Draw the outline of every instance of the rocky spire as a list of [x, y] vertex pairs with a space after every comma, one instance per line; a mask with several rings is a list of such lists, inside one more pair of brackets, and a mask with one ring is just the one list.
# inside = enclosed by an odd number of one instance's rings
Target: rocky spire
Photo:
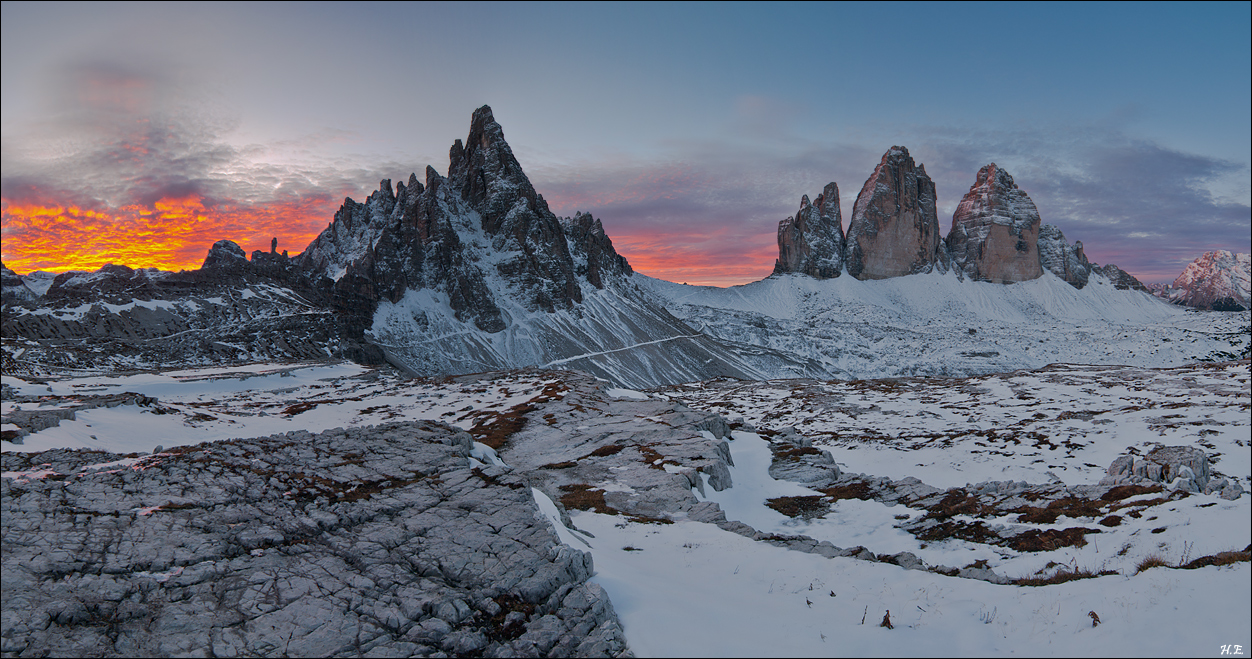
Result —
[[940, 236], [937, 218], [935, 186], [923, 167], [914, 163], [905, 147], [894, 146], [886, 153], [858, 195], [846, 237], [844, 263], [848, 273], [859, 279], [880, 279], [932, 271], [936, 267], [946, 271], [949, 257]]
[[800, 208], [796, 215], [780, 222], [778, 229], [778, 239], [779, 254], [774, 270], [775, 274], [788, 273], [803, 273], [820, 279], [833, 278], [841, 274], [843, 263], [844, 242], [838, 185], [831, 181], [812, 204], [807, 195], [802, 197]]
[[1084, 253], [1081, 241], [1077, 241], [1072, 246], [1068, 243], [1060, 229], [1053, 225], [1042, 225], [1039, 232], [1038, 249], [1040, 264], [1042, 268], [1051, 272], [1078, 289], [1085, 287], [1088, 281], [1092, 267]]
[[953, 216], [952, 227], [946, 242], [954, 267], [973, 279], [998, 283], [1020, 282], [1040, 277], [1042, 273], [1037, 245], [1040, 226], [1040, 216], [1035, 205], [1024, 191], [1020, 190], [1008, 172], [991, 162], [978, 171], [975, 182], [959, 204]]

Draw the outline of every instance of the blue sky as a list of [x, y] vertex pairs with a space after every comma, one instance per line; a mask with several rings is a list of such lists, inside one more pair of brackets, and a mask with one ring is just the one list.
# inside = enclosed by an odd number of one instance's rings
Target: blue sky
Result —
[[[980, 4], [326, 4], [235, 5], [25, 4], [3, 4], [3, 180], [6, 264], [37, 231], [56, 233], [56, 222], [27, 227], [14, 213], [30, 200], [109, 211], [192, 194], [208, 209], [303, 204], [282, 235], [297, 252], [304, 237], [324, 226], [344, 194], [361, 199], [382, 178], [401, 179], [429, 164], [444, 172], [451, 141], [465, 136], [472, 109], [488, 103], [537, 188], [560, 216], [590, 210], [640, 271], [676, 280], [728, 284], [759, 279], [772, 269], [776, 224], [831, 180], [839, 182], [845, 222], [861, 185], [889, 146], [905, 145], [936, 180], [943, 231], [979, 167], [993, 161], [1008, 170], [1039, 207], [1044, 222], [1057, 225], [1097, 263], [1114, 262], [1147, 281], [1172, 280], [1185, 264], [1210, 248], [1249, 251], [1252, 100], [1252, 12], [1248, 3]], [[205, 231], [185, 237], [197, 241], [219, 229], [249, 249], [268, 247], [268, 236], [249, 234], [206, 211], [195, 216]]]

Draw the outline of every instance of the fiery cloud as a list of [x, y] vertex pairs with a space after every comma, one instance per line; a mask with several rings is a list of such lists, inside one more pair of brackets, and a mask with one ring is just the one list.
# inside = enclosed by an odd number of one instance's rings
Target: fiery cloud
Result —
[[345, 196], [357, 196], [376, 187], [380, 172], [421, 171], [410, 164], [382, 163], [371, 169], [343, 159], [301, 157], [293, 163], [284, 149], [270, 145], [236, 145], [229, 142], [230, 124], [207, 115], [177, 95], [166, 71], [140, 71], [95, 62], [68, 72], [53, 111], [39, 124], [5, 131], [0, 199], [4, 264], [18, 272], [93, 270], [107, 263], [172, 270], [198, 268], [211, 245], [222, 238], [235, 241], [246, 250], [269, 249], [271, 238], [278, 238], [280, 248], [297, 254], [324, 228]]
[[161, 198], [150, 204], [133, 204], [114, 209], [97, 209], [34, 203], [13, 203], [3, 199], [4, 264], [17, 272], [79, 270], [95, 270], [107, 263], [175, 270], [199, 268], [210, 245], [223, 238], [234, 240], [247, 250], [269, 249], [271, 238], [278, 238], [279, 248], [299, 252], [316, 236], [339, 203], [325, 194], [299, 200], [252, 205], [233, 202], [210, 202], [195, 194], [186, 196]]

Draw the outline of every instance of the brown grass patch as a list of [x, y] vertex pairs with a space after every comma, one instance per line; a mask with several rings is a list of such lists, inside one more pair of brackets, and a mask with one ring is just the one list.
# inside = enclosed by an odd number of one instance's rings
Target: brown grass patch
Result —
[[819, 517], [829, 511], [829, 507], [822, 496], [793, 496], [791, 497], [778, 497], [767, 500], [766, 505], [778, 512], [792, 518], [806, 518]]
[[626, 518], [632, 522], [643, 524], [650, 524], [663, 525], [674, 524], [673, 520], [660, 517], [653, 517], [642, 515], [630, 515]]
[[472, 427], [468, 432], [478, 441], [494, 449], [500, 449], [511, 435], [521, 430], [526, 422], [526, 414], [536, 410], [534, 406], [529, 403], [523, 403], [513, 407], [506, 411], [490, 416], [485, 416], [484, 420], [494, 420], [490, 423], [479, 423]]
[[[311, 410], [322, 403], [333, 402], [328, 400], [316, 400], [314, 401], [308, 401], [292, 405], [284, 409], [282, 413], [287, 415], [292, 416]], [[200, 414], [196, 414], [194, 418], [202, 420], [211, 420], [215, 418], [207, 415]]]
[[829, 497], [834, 500], [847, 499], [872, 500], [873, 496], [867, 483], [863, 481], [857, 481], [846, 484], [834, 486], [820, 490]]
[[586, 457], [606, 457], [614, 455], [621, 451], [626, 447], [616, 444], [610, 444], [598, 448], [589, 453]]
[[1001, 539], [980, 520], [973, 523], [946, 521], [918, 531], [910, 531], [920, 540], [927, 542], [934, 542], [952, 538], [984, 544], [995, 544]]
[[665, 471], [664, 466], [667, 464], [675, 466], [682, 466], [675, 460], [666, 458], [649, 445], [645, 445], [637, 447], [647, 465], [651, 468]]
[[1042, 531], [1030, 530], [1016, 536], [1006, 538], [1003, 544], [1017, 551], [1032, 552], [1052, 551], [1060, 548], [1072, 546], [1080, 547], [1085, 546], [1086, 542], [1084, 536], [1089, 533], [1099, 533], [1099, 530], [1081, 527], [1076, 527], [1062, 530], [1050, 529]]
[[1118, 573], [1109, 571], [1097, 573], [1085, 568], [1076, 568], [1072, 570], [1062, 570], [1050, 576], [1044, 577], [1036, 577], [1020, 578], [1013, 581], [1014, 585], [1035, 587], [1040, 586], [1053, 585], [1081, 579], [1086, 579]]
[[564, 462], [544, 464], [540, 467], [541, 469], [556, 470], [577, 467], [577, 462], [573, 461], [564, 461]]
[[1144, 494], [1157, 493], [1162, 491], [1161, 486], [1147, 486], [1133, 484], [1117, 486], [1112, 488], [1101, 496], [1101, 499], [1105, 501], [1120, 501], [1135, 496]]
[[949, 491], [947, 495], [934, 507], [930, 509], [929, 516], [938, 519], [946, 519], [958, 515], [982, 516], [997, 513], [993, 506], [986, 506], [979, 502], [978, 497], [970, 494], [963, 489], [958, 488]]
[[1182, 569], [1196, 569], [1212, 565], [1228, 565], [1240, 562], [1252, 562], [1252, 545], [1242, 551], [1235, 551], [1221, 552], [1217, 554], [1201, 557], [1179, 567]]
[[1122, 517], [1118, 515], [1110, 515], [1099, 521], [1099, 523], [1104, 526], [1109, 527], [1115, 527], [1120, 525], [1122, 521]]
[[567, 492], [559, 498], [561, 502], [567, 509], [588, 510], [604, 514], [615, 515], [616, 511], [608, 506], [604, 496], [604, 491], [586, 484], [567, 484], [559, 487], [560, 491]]
[[800, 460], [805, 455], [821, 455], [821, 450], [811, 447], [771, 444], [770, 448], [775, 459], [782, 460]]
[[1022, 507], [1012, 511], [1019, 514], [1018, 522], [1037, 524], [1053, 524], [1061, 515], [1073, 518], [1086, 517], [1098, 517], [1103, 514], [1101, 502], [1074, 497], [1068, 497], [1050, 502], [1046, 508], [1032, 507]]

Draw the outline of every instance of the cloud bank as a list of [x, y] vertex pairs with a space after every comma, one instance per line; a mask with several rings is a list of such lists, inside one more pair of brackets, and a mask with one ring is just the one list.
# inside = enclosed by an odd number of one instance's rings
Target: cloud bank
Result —
[[[639, 272], [673, 281], [725, 286], [757, 280], [773, 272], [778, 221], [795, 213], [802, 195], [816, 196], [829, 181], [839, 182], [845, 226], [861, 186], [889, 146], [905, 145], [936, 181], [943, 230], [981, 165], [994, 161], [1009, 171], [1038, 205], [1044, 222], [1058, 225], [1070, 240], [1082, 240], [1091, 260], [1118, 265], [1146, 281], [1171, 281], [1189, 261], [1214, 248], [1249, 252], [1248, 166], [1128, 137], [1119, 127], [1024, 127], [998, 130], [924, 126], [881, 128], [838, 141], [804, 138], [789, 107], [749, 98], [733, 137], [660, 143], [642, 156], [585, 154], [559, 162], [514, 145], [533, 182], [559, 216], [587, 210], [602, 219], [613, 242]], [[385, 161], [375, 156], [327, 157], [327, 146], [351, 137], [327, 132], [293, 143], [241, 146], [230, 141], [233, 126], [190, 103], [167, 74], [97, 63], [72, 70], [43, 122], [5, 132], [0, 187], [4, 262], [16, 271], [93, 269], [108, 262], [173, 270], [198, 267], [211, 243], [227, 237], [249, 250], [266, 249], [274, 236], [282, 248], [299, 253], [329, 221], [344, 197], [368, 194], [381, 178], [402, 179], [425, 164]]]
[[329, 221], [345, 196], [375, 187], [385, 172], [403, 169], [397, 162], [364, 166], [343, 160], [281, 165], [266, 161], [283, 146], [233, 145], [227, 139], [232, 126], [171, 99], [161, 75], [96, 65], [78, 70], [59, 100], [60, 111], [19, 132], [6, 130], [0, 191], [4, 264], [18, 271], [94, 269], [106, 263], [177, 270], [198, 267], [214, 241], [231, 238], [249, 250], [267, 248], [275, 236], [282, 247], [299, 253]]

